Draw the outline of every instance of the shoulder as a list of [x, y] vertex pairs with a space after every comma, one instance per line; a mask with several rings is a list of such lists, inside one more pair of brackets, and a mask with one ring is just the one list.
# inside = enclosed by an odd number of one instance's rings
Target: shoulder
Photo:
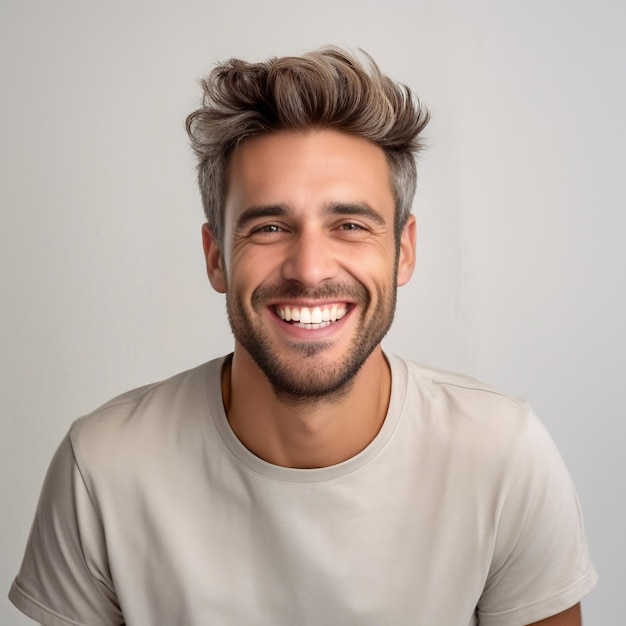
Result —
[[211, 410], [209, 390], [219, 378], [223, 359], [219, 358], [175, 375], [165, 380], [137, 388], [117, 396], [89, 414], [76, 420], [70, 428], [69, 439], [74, 457], [81, 470], [108, 469], [136, 464], [145, 463], [147, 458], [155, 457], [176, 445], [198, 438], [198, 428], [208, 428]]
[[527, 402], [498, 390], [471, 377], [419, 365], [411, 361], [394, 357], [391, 371], [398, 372], [403, 396], [401, 412], [403, 433], [408, 437], [411, 433], [418, 446], [427, 448], [429, 458], [435, 454], [449, 467], [458, 467], [460, 475], [481, 472], [481, 480], [496, 481], [501, 488], [511, 481], [519, 468], [519, 463], [526, 464], [525, 457], [533, 457], [548, 444], [549, 437]]
[[469, 376], [445, 371], [421, 365], [409, 360], [393, 357], [394, 362], [392, 366], [394, 372], [403, 371], [400, 382], [406, 387], [406, 403], [419, 409], [423, 417], [427, 416], [441, 420], [452, 420], [458, 427], [464, 422], [469, 422], [476, 426], [486, 425], [502, 426], [524, 428], [531, 413], [527, 402], [519, 398], [502, 392]]
[[206, 379], [222, 359], [217, 359], [177, 374], [167, 379], [130, 390], [115, 397], [90, 413], [76, 420], [71, 427], [72, 437], [86, 436], [93, 430], [108, 427], [131, 427], [143, 422], [153, 423], [173, 417], [168, 410], [174, 405], [197, 400], [197, 394], [201, 393]]
[[441, 370], [418, 364], [408, 360], [404, 360], [411, 379], [421, 386], [423, 390], [435, 396], [439, 395], [462, 398], [472, 404], [483, 405], [500, 405], [513, 408], [524, 406], [525, 402], [518, 398], [500, 391], [476, 379], [466, 375]]

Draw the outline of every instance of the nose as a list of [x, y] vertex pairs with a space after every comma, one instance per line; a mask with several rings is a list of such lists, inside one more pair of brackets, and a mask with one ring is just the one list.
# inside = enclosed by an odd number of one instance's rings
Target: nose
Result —
[[338, 272], [338, 262], [331, 242], [320, 232], [306, 229], [299, 232], [290, 243], [282, 268], [283, 277], [288, 280], [296, 281], [305, 287], [310, 288], [316, 287], [323, 282], [336, 277]]

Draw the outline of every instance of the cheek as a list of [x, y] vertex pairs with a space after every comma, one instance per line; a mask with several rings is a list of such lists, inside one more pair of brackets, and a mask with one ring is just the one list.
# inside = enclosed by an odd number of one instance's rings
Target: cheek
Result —
[[376, 290], [385, 290], [393, 286], [395, 282], [396, 260], [395, 255], [376, 251], [370, 250], [368, 254], [360, 255], [355, 255], [347, 259], [345, 266], [348, 272], [357, 280], [365, 285], [369, 285], [376, 288]]
[[229, 289], [232, 288], [242, 293], [251, 293], [261, 284], [271, 281], [276, 272], [276, 263], [270, 264], [265, 256], [255, 254], [249, 250], [233, 256], [226, 272]]
[[288, 246], [276, 244], [269, 244], [267, 245], [250, 245], [242, 248], [233, 253], [232, 258], [232, 266], [241, 274], [245, 273], [246, 279], [253, 276], [257, 278], [263, 277], [262, 280], [280, 275], [281, 269], [290, 256], [290, 251]]

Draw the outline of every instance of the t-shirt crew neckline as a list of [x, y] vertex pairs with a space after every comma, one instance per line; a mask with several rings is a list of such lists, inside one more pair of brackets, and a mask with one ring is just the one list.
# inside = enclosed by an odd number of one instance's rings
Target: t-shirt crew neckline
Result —
[[226, 357], [212, 361], [205, 381], [210, 414], [213, 418], [213, 423], [226, 449], [237, 463], [254, 473], [275, 481], [294, 483], [320, 483], [339, 479], [352, 473], [368, 464], [380, 453], [390, 440], [400, 420], [406, 397], [408, 374], [406, 364], [395, 355], [385, 354], [391, 370], [391, 390], [388, 411], [382, 426], [376, 437], [360, 453], [341, 463], [327, 467], [311, 469], [300, 469], [283, 467], [269, 463], [254, 454], [244, 446], [234, 433], [227, 419], [222, 401], [221, 380], [221, 370]]

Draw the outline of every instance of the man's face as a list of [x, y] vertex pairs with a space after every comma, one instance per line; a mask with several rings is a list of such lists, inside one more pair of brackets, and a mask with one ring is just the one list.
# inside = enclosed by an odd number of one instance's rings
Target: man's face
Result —
[[251, 139], [235, 151], [230, 162], [225, 210], [224, 249], [220, 252], [205, 230], [205, 248], [210, 279], [216, 290], [226, 292], [228, 316], [236, 341], [236, 351], [242, 348], [264, 373], [276, 392], [284, 397], [303, 401], [341, 394], [386, 334], [394, 315], [396, 286], [409, 280], [414, 264], [414, 221], [411, 217], [401, 236], [398, 257], [394, 237], [394, 202], [388, 165], [383, 150], [366, 140], [335, 131], [313, 131], [306, 133], [282, 132]]

